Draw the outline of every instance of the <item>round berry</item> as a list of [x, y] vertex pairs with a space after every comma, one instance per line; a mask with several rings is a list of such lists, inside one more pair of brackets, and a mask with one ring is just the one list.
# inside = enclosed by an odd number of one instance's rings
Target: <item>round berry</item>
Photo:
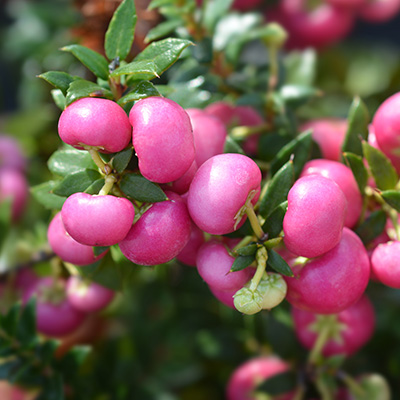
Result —
[[373, 0], [371, 1], [367, 1], [365, 5], [359, 10], [359, 14], [361, 18], [371, 23], [379, 23], [387, 21], [393, 18], [399, 13], [400, 9], [400, 0]]
[[205, 241], [204, 237], [204, 233], [193, 223], [191, 223], [191, 232], [189, 240], [185, 246], [180, 253], [176, 256], [177, 260], [187, 265], [195, 267], [196, 263], [197, 255], [200, 248], [204, 243]]
[[26, 170], [27, 165], [27, 161], [22, 151], [18, 142], [11, 136], [0, 134], [0, 168], [7, 168], [16, 169], [22, 172]]
[[379, 244], [372, 253], [371, 260], [371, 267], [373, 275], [381, 282], [386, 285], [393, 288], [400, 288], [400, 241], [389, 241], [386, 243]]

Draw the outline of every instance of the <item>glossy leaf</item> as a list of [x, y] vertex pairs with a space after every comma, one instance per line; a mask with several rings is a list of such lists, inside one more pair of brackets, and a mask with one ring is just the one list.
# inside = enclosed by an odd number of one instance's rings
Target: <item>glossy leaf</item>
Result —
[[83, 192], [95, 181], [101, 178], [101, 175], [98, 171], [90, 169], [85, 169], [85, 170], [72, 173], [68, 175], [53, 189], [53, 193], [59, 196], [69, 196], [75, 193], [79, 192]]
[[105, 179], [103, 178], [102, 178], [95, 180], [93, 183], [84, 190], [84, 193], [91, 194], [93, 195], [98, 194], [103, 187], [105, 183]]
[[95, 169], [97, 168], [90, 155], [87, 151], [80, 150], [74, 149], [64, 149], [55, 151], [49, 159], [47, 164], [49, 169], [53, 174], [65, 177], [69, 174], [86, 169]]
[[108, 73], [109, 75], [108, 67], [108, 63], [106, 59], [100, 54], [93, 50], [78, 44], [73, 44], [62, 48], [63, 51], [70, 52], [96, 76], [104, 80], [108, 80]]
[[348, 126], [345, 138], [342, 147], [342, 152], [350, 152], [360, 156], [364, 155], [361, 142], [362, 139], [366, 140], [368, 136], [368, 127], [370, 120], [370, 116], [367, 108], [363, 101], [360, 98], [356, 97], [353, 101], [349, 111], [348, 120]]
[[231, 268], [230, 270], [231, 274], [232, 272], [236, 272], [244, 269], [251, 265], [255, 260], [255, 254], [251, 255], [245, 256], [238, 256], [233, 263]]
[[377, 210], [379, 211], [372, 212], [367, 219], [360, 224], [355, 230], [355, 232], [361, 239], [364, 245], [368, 245], [371, 241], [380, 235], [384, 230], [386, 225], [387, 219], [386, 213], [382, 210]]
[[209, 32], [213, 32], [217, 23], [221, 18], [225, 16], [232, 6], [233, 0], [209, 0], [206, 4], [204, 11], [204, 16], [203, 18], [205, 26]]
[[283, 61], [286, 68], [286, 77], [285, 81], [287, 84], [302, 85], [313, 85], [315, 80], [316, 73], [317, 67], [317, 58], [316, 53], [314, 49], [308, 49], [301, 52], [289, 52]]
[[36, 307], [36, 303], [35, 298], [31, 298], [22, 310], [20, 315], [19, 322], [16, 329], [16, 339], [25, 344], [29, 344], [29, 345], [33, 344], [36, 340], [36, 313], [35, 315]]
[[157, 73], [157, 68], [153, 60], [144, 60], [142, 61], [134, 61], [130, 63], [120, 67], [113, 71], [111, 75], [113, 77], [117, 77], [123, 75], [127, 75], [132, 80], [149, 80], [159, 76]]
[[121, 190], [128, 196], [137, 200], [141, 202], [151, 202], [149, 203], [159, 202], [167, 200], [166, 196], [159, 186], [140, 175], [131, 173], [123, 176], [120, 185]]
[[109, 60], [112, 60], [118, 57], [121, 61], [126, 59], [130, 51], [134, 38], [135, 29], [137, 18], [134, 0], [124, 0], [119, 6], [113, 16], [107, 30], [105, 37], [105, 51]]
[[255, 391], [257, 393], [266, 393], [267, 395], [274, 396], [285, 394], [295, 389], [295, 386], [297, 382], [297, 377], [295, 371], [286, 371], [288, 372], [283, 372], [272, 376], [267, 379], [259, 385]]
[[39, 75], [38, 77], [43, 79], [58, 89], [65, 95], [66, 95], [68, 89], [70, 84], [71, 83], [76, 80], [80, 79], [82, 78], [71, 76], [70, 74], [60, 71], [49, 71]]
[[267, 218], [274, 210], [278, 205], [287, 200], [287, 196], [289, 191], [294, 183], [294, 166], [292, 161], [290, 160], [279, 170], [277, 171], [268, 184], [267, 190], [260, 203], [259, 212], [263, 218]]
[[53, 89], [52, 91], [51, 89], [51, 95], [55, 104], [60, 110], [64, 110], [66, 106], [66, 99], [64, 95], [61, 90], [57, 89]]
[[372, 146], [365, 141], [363, 141], [362, 146], [365, 157], [367, 161], [376, 184], [379, 189], [383, 190], [387, 190], [394, 189], [399, 179], [398, 175], [394, 167], [391, 162], [384, 153], [377, 149]]
[[254, 255], [259, 247], [260, 246], [255, 243], [254, 243], [247, 245], [236, 250], [236, 253], [240, 256], [247, 256]]
[[232, 153], [245, 154], [244, 150], [242, 148], [232, 137], [228, 135], [226, 138], [224, 146], [224, 153]]
[[351, 169], [356, 181], [360, 191], [363, 194], [368, 181], [368, 172], [364, 164], [362, 157], [352, 153], [342, 153], [347, 165], [351, 168]]
[[179, 27], [183, 24], [183, 20], [181, 19], [172, 19], [162, 22], [150, 30], [147, 35], [144, 42], [148, 43], [153, 41], [164, 37], [172, 33], [175, 29]]
[[320, 95], [320, 91], [317, 89], [310, 86], [303, 85], [299, 84], [295, 85], [287, 84], [282, 86], [280, 90], [280, 94], [287, 105], [296, 108], [302, 105], [316, 96]]
[[137, 101], [148, 97], [157, 96], [161, 96], [160, 92], [157, 89], [151, 82], [145, 81], [139, 81], [134, 85], [130, 92], [125, 95], [118, 100], [118, 104], [122, 106], [131, 102]]
[[66, 199], [66, 197], [60, 196], [53, 194], [53, 189], [59, 185], [60, 181], [50, 181], [31, 187], [31, 192], [35, 199], [42, 205], [47, 209], [54, 210], [60, 210]]
[[134, 148], [130, 147], [116, 154], [112, 159], [112, 163], [113, 169], [114, 169], [119, 173], [123, 172], [125, 170], [129, 163], [132, 157], [133, 153], [133, 149]]
[[289, 202], [285, 201], [275, 208], [265, 221], [262, 227], [263, 231], [268, 234], [268, 238], [270, 239], [274, 238], [278, 236], [282, 230], [284, 216], [287, 210], [288, 203]]
[[382, 198], [392, 207], [397, 211], [400, 212], [400, 191], [394, 190], [389, 190], [381, 192], [381, 194]]
[[90, 97], [104, 97], [108, 99], [113, 99], [113, 96], [110, 90], [104, 88], [94, 83], [82, 79], [82, 80], [75, 81], [71, 83], [66, 96], [66, 104], [67, 106], [77, 100], [81, 98]]
[[278, 253], [273, 250], [269, 250], [268, 252], [268, 256], [267, 265], [275, 271], [281, 274], [286, 276], [293, 277], [294, 275], [291, 269], [287, 263]]

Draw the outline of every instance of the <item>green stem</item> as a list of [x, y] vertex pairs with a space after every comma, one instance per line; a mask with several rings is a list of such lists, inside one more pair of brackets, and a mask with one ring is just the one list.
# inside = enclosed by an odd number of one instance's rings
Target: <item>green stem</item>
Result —
[[113, 175], [107, 175], [105, 179], [105, 183], [101, 190], [100, 189], [99, 195], [106, 195], [110, 192], [113, 187], [114, 184], [117, 180], [115, 176]]
[[266, 247], [261, 247], [261, 248], [257, 250], [256, 256], [257, 262], [257, 268], [256, 272], [251, 280], [249, 289], [254, 292], [257, 288], [264, 274], [266, 267], [268, 258], [268, 254], [266, 249], [264, 248]]
[[269, 94], [273, 93], [278, 83], [279, 77], [279, 70], [278, 53], [278, 49], [276, 46], [272, 45], [270, 46], [269, 47], [269, 61], [270, 59], [269, 69], [268, 93]]
[[305, 393], [305, 389], [303, 385], [299, 385], [296, 389], [296, 390], [292, 398], [292, 400], [303, 400]]
[[319, 379], [317, 379], [315, 384], [321, 396], [321, 400], [333, 400], [333, 398], [332, 394], [329, 389], [323, 381]]
[[232, 250], [233, 253], [237, 251], [240, 248], [245, 246], [250, 243], [253, 239], [253, 237], [251, 236], [247, 236], [241, 240]]
[[271, 124], [267, 123], [265, 123], [260, 125], [254, 126], [240, 126], [236, 127], [231, 130], [231, 136], [236, 139], [244, 139], [255, 134], [259, 134], [259, 133], [267, 131], [271, 129]]
[[84, 148], [88, 151], [92, 158], [95, 163], [101, 171], [103, 174], [107, 175], [111, 173], [111, 167], [103, 161], [99, 154], [99, 152], [93, 148], [88, 146], [84, 146]]
[[327, 318], [325, 323], [321, 329], [311, 351], [308, 358], [308, 363], [309, 365], [313, 365], [317, 363], [319, 358], [321, 355], [323, 348], [330, 337], [332, 333], [332, 325], [331, 320]]
[[343, 372], [340, 372], [339, 377], [346, 385], [350, 390], [353, 393], [358, 396], [365, 396], [365, 391], [360, 385], [357, 381], [356, 381], [349, 375]]
[[257, 238], [261, 240], [265, 237], [265, 234], [258, 219], [256, 214], [255, 213], [253, 206], [251, 203], [246, 206], [246, 213], [252, 228]]

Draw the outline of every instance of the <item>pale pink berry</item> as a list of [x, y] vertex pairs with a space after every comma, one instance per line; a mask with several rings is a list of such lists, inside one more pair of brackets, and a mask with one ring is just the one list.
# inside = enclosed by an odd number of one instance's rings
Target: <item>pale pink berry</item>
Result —
[[133, 127], [133, 143], [136, 154], [139, 160], [139, 168], [142, 175], [151, 181], [159, 183], [165, 183], [174, 181], [182, 177], [192, 164], [195, 158], [195, 152], [193, 134], [190, 119], [185, 110], [172, 100], [160, 97], [151, 97], [138, 101], [132, 108], [129, 115], [129, 119]]
[[259, 168], [255, 162], [250, 158], [240, 154], [221, 154], [208, 159], [199, 169], [196, 174], [189, 189], [188, 202], [188, 210], [193, 220], [200, 229], [211, 234], [221, 235], [232, 232], [236, 229], [244, 222], [245, 218], [237, 215], [241, 208], [244, 206], [249, 195], [252, 197], [251, 203], [255, 204], [259, 197], [261, 178], [261, 173]]
[[8, 135], [0, 134], [0, 168], [7, 168], [16, 169], [22, 172], [26, 170], [27, 165], [27, 161], [25, 156], [23, 153], [17, 140], [12, 137]]
[[371, 260], [371, 268], [374, 275], [379, 281], [388, 286], [394, 288], [400, 288], [400, 241], [389, 241], [386, 243], [379, 244], [372, 253]]
[[162, 185], [163, 189], [169, 190], [176, 193], [181, 195], [186, 194], [190, 187], [190, 185], [198, 169], [198, 167], [196, 161], [193, 161], [193, 162], [190, 168], [186, 171], [184, 175], [175, 181], [172, 182], [168, 184]]
[[206, 113], [212, 115], [216, 117], [227, 127], [229, 127], [233, 120], [235, 112], [233, 106], [228, 103], [224, 101], [220, 101], [211, 104], [207, 106], [204, 110]]
[[23, 173], [16, 169], [5, 168], [0, 170], [0, 202], [7, 201], [5, 200], [10, 199], [11, 203], [11, 219], [15, 222], [20, 218], [26, 206], [29, 194], [28, 183]]
[[75, 193], [66, 200], [62, 208], [61, 213], [64, 226], [69, 235], [79, 243], [89, 246], [110, 246], [118, 243], [125, 238], [132, 226], [135, 213], [134, 207], [130, 201], [126, 199], [109, 195], [92, 195], [84, 193]]
[[330, 250], [339, 243], [341, 237], [346, 215], [347, 203], [343, 192], [336, 183], [332, 180], [319, 175], [311, 175], [298, 179], [290, 190], [288, 196], [288, 208], [283, 221], [284, 242], [289, 251], [295, 254], [305, 257], [317, 257]]
[[365, 5], [360, 9], [359, 14], [361, 18], [371, 23], [379, 23], [387, 21], [391, 19], [397, 15], [400, 11], [400, 0], [373, 0], [371, 1], [367, 1]]
[[58, 131], [61, 139], [66, 143], [78, 149], [82, 149], [86, 146], [93, 147], [104, 153], [109, 153], [118, 152], [124, 149], [130, 142], [132, 129], [130, 125], [128, 117], [123, 109], [116, 103], [110, 100], [98, 98], [84, 98], [76, 101], [69, 105], [62, 113], [59, 120]]

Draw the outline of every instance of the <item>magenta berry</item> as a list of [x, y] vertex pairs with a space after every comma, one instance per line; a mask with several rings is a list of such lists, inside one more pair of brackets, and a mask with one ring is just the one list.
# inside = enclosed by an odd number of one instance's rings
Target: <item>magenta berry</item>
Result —
[[132, 225], [135, 213], [134, 208], [131, 202], [125, 198], [121, 198], [108, 195], [92, 195], [84, 193], [75, 193], [66, 200], [61, 211], [62, 221], [66, 230], [71, 237], [80, 243], [89, 246], [108, 246], [119, 243], [128, 233]]
[[350, 168], [341, 163], [335, 161], [319, 159], [308, 161], [305, 165], [302, 172], [301, 177], [307, 176], [315, 174], [331, 179], [339, 186], [346, 198], [347, 202], [347, 211], [344, 225], [347, 227], [352, 228], [357, 222], [360, 216], [362, 207], [362, 197], [356, 181]]
[[195, 176], [189, 189], [188, 202], [188, 206], [189, 212], [193, 220], [200, 229], [211, 234], [226, 234], [235, 230], [246, 219], [243, 217], [238, 221], [238, 213], [245, 204], [249, 195], [252, 196], [251, 204], [255, 204], [258, 199], [259, 195], [261, 179], [261, 173], [259, 168], [253, 160], [241, 154], [222, 154], [213, 157], [208, 160], [200, 167]]
[[49, 243], [53, 251], [64, 261], [80, 266], [91, 264], [103, 257], [105, 252], [95, 258], [92, 246], [83, 245], [72, 238], [65, 229], [60, 212], [55, 215], [55, 216], [51, 222], [48, 229], [47, 235]]
[[140, 265], [155, 265], [165, 263], [176, 257], [183, 249], [189, 240], [191, 232], [191, 221], [185, 204], [178, 195], [167, 191], [166, 193], [170, 200], [153, 204], [150, 209], [146, 211], [132, 227], [124, 240], [119, 243], [120, 248], [123, 254], [131, 261]]
[[115, 292], [94, 282], [86, 282], [77, 276], [71, 276], [68, 280], [66, 290], [68, 300], [72, 305], [76, 309], [83, 312], [93, 312], [98, 311], [106, 307], [113, 299], [115, 295]]
[[223, 101], [219, 101], [211, 104], [207, 106], [204, 110], [206, 113], [212, 115], [216, 117], [227, 127], [231, 124], [235, 114], [234, 107], [232, 106], [228, 103]]
[[123, 109], [117, 104], [110, 100], [98, 98], [84, 98], [74, 102], [67, 107], [62, 113], [59, 120], [58, 129], [60, 137], [64, 142], [78, 149], [83, 149], [85, 145], [97, 149], [101, 152], [108, 153], [118, 152], [124, 149], [130, 143], [132, 129], [128, 117]]
[[176, 257], [179, 261], [190, 266], [196, 267], [196, 262], [197, 254], [200, 248], [203, 244], [205, 240], [204, 237], [204, 233], [193, 223], [191, 223], [191, 232], [189, 240], [185, 246], [182, 250]]
[[172, 182], [183, 176], [193, 163], [195, 155], [194, 141], [190, 119], [184, 109], [171, 100], [160, 97], [151, 97], [138, 101], [132, 108], [129, 115], [129, 119], [133, 127], [133, 144], [139, 160], [139, 168], [142, 175], [153, 182], [162, 183]]
[[18, 142], [11, 136], [0, 134], [0, 168], [7, 168], [16, 169], [22, 172], [26, 170], [27, 165], [27, 161], [22, 151]]
[[320, 329], [324, 329], [323, 323], [330, 323], [331, 334], [322, 351], [323, 356], [330, 356], [340, 354], [344, 354], [350, 356], [355, 353], [368, 342], [373, 333], [375, 325], [375, 315], [373, 306], [369, 299], [364, 295], [359, 301], [334, 316], [334, 320], [327, 321], [326, 316], [320, 317], [313, 313], [295, 308], [292, 308], [292, 315], [294, 322], [296, 334], [299, 340], [306, 348], [311, 349], [317, 339]]
[[254, 274], [254, 269], [250, 268], [246, 268], [240, 271], [234, 272], [229, 272], [235, 259], [234, 257], [229, 254], [226, 248], [222, 243], [212, 241], [208, 241], [202, 246], [198, 252], [196, 261], [198, 273], [209, 286], [216, 290], [221, 291], [239, 290], [249, 281]]
[[236, 290], [237, 289], [233, 290], [224, 291], [216, 289], [211, 286], [209, 286], [209, 288], [214, 297], [229, 308], [236, 309], [234, 305], [234, 294], [238, 291]]
[[371, 1], [367, 1], [365, 5], [360, 9], [359, 14], [361, 18], [371, 23], [379, 23], [384, 22], [391, 19], [397, 15], [400, 11], [400, 0], [373, 0]]
[[390, 241], [386, 243], [379, 244], [372, 253], [371, 260], [371, 267], [373, 275], [381, 282], [386, 285], [393, 288], [400, 288], [400, 241]]
[[315, 313], [324, 314], [338, 313], [349, 307], [359, 299], [365, 290], [370, 276], [370, 264], [368, 256], [363, 244], [357, 235], [348, 228], [344, 228], [342, 238], [337, 246], [321, 256], [302, 264], [293, 266], [294, 278], [285, 277], [288, 286], [288, 290], [286, 299], [295, 307]]
[[333, 180], [317, 175], [311, 175], [298, 179], [290, 190], [288, 196], [288, 208], [283, 221], [284, 242], [289, 251], [295, 254], [305, 257], [316, 257], [321, 255], [330, 250], [339, 243], [346, 215], [347, 202], [343, 192]]

